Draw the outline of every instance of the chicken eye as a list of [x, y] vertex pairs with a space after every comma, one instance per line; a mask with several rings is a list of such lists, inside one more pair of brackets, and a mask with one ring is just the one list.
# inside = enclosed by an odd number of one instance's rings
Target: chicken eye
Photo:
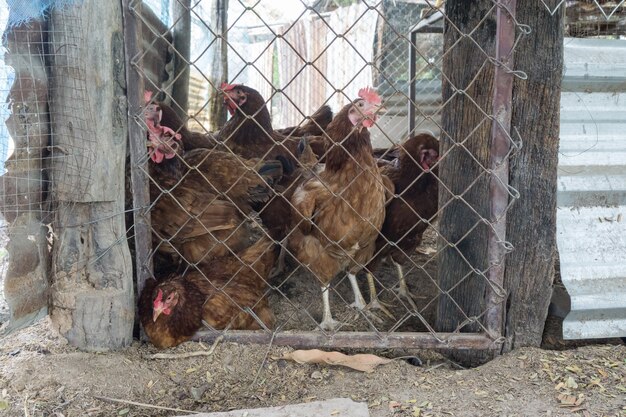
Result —
[[361, 101], [360, 101], [356, 104], [360, 107], [363, 107], [364, 103]]

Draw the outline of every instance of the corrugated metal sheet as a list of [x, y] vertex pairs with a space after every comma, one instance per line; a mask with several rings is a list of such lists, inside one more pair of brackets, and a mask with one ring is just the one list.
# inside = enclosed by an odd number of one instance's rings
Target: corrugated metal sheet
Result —
[[558, 184], [557, 239], [562, 280], [571, 298], [571, 311], [562, 324], [564, 339], [576, 339], [626, 336], [626, 40], [565, 39], [565, 69], [561, 107], [561, 127]]

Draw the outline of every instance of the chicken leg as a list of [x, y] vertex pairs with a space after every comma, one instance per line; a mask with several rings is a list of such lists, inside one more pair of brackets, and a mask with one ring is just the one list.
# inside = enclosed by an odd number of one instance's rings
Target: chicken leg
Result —
[[363, 296], [358, 286], [357, 280], [355, 274], [349, 273], [348, 276], [354, 295], [355, 300], [350, 306], [358, 310], [369, 317], [369, 318], [378, 323], [382, 323], [384, 321], [379, 317], [368, 308], [366, 304]]
[[322, 291], [323, 305], [323, 317], [322, 321], [319, 325], [322, 330], [331, 331], [337, 330], [343, 323], [335, 320], [332, 316], [330, 305], [329, 297], [330, 285], [326, 285], [321, 287]]
[[393, 320], [395, 320], [395, 316], [388, 310], [385, 304], [380, 301], [378, 297], [374, 278], [372, 274], [368, 272], [367, 275], [368, 284], [370, 297], [370, 302], [367, 306], [368, 309], [373, 310], [377, 309], [380, 310], [387, 316]]
[[411, 306], [414, 310], [418, 309], [413, 299], [413, 295], [410, 292], [407, 285], [406, 280], [404, 276], [402, 265], [398, 263], [392, 259], [392, 263], [394, 264], [396, 268], [399, 281], [399, 287], [396, 292], [400, 297], [405, 299]]

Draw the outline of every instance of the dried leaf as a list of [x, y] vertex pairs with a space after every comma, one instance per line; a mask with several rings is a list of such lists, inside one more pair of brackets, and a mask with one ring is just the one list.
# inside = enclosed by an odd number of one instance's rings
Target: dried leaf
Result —
[[567, 406], [570, 407], [576, 405], [577, 399], [577, 397], [571, 395], [565, 394], [561, 394], [556, 398], [558, 398], [561, 404], [559, 405], [563, 406]]
[[390, 401], [388, 406], [391, 411], [395, 411], [395, 410], [400, 408], [403, 405], [399, 402], [395, 401]]
[[119, 416], [123, 416], [129, 413], [130, 409], [129, 408], [125, 408], [121, 410], [118, 413]]
[[8, 401], [6, 400], [0, 400], [0, 410], [6, 410], [10, 408], [10, 405]]
[[197, 371], [197, 369], [195, 368], [188, 368], [186, 371], [187, 374], [192, 373]]
[[358, 354], [349, 356], [338, 352], [328, 352], [315, 349], [311, 350], [298, 350], [286, 353], [282, 358], [292, 360], [298, 363], [303, 364], [323, 363], [333, 365], [345, 366], [356, 370], [368, 373], [373, 372], [378, 365], [390, 363], [391, 359], [382, 358], [371, 354]]
[[565, 369], [571, 372], [578, 374], [582, 373], [582, 369], [579, 367], [575, 365], [571, 365], [573, 366], [567, 366]]
[[568, 388], [577, 389], [578, 387], [578, 385], [572, 376], [571, 378], [571, 376], [567, 378], [566, 383], [565, 383]]
[[603, 377], [607, 377], [609, 376], [607, 372], [601, 369], [598, 369], [598, 373], [600, 373]]
[[413, 411], [412, 415], [415, 417], [420, 417], [421, 415], [421, 409], [418, 407], [413, 407]]

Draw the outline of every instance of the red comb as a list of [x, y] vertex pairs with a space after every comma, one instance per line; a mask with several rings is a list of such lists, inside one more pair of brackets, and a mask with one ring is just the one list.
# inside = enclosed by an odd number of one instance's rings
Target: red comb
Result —
[[152, 96], [152, 92], [148, 90], [144, 92], [144, 100], [145, 104], [149, 103], [151, 100]]
[[234, 84], [229, 84], [225, 82], [221, 84], [221, 90], [225, 91], [229, 91], [235, 88], [237, 86]]
[[371, 104], [379, 105], [383, 102], [381, 98], [374, 89], [368, 86], [368, 87], [360, 89], [358, 93], [358, 96], [367, 102]]
[[157, 296], [154, 301], [156, 302], [154, 303], [158, 302], [161, 302], [162, 300], [163, 293], [161, 289], [158, 289]]

